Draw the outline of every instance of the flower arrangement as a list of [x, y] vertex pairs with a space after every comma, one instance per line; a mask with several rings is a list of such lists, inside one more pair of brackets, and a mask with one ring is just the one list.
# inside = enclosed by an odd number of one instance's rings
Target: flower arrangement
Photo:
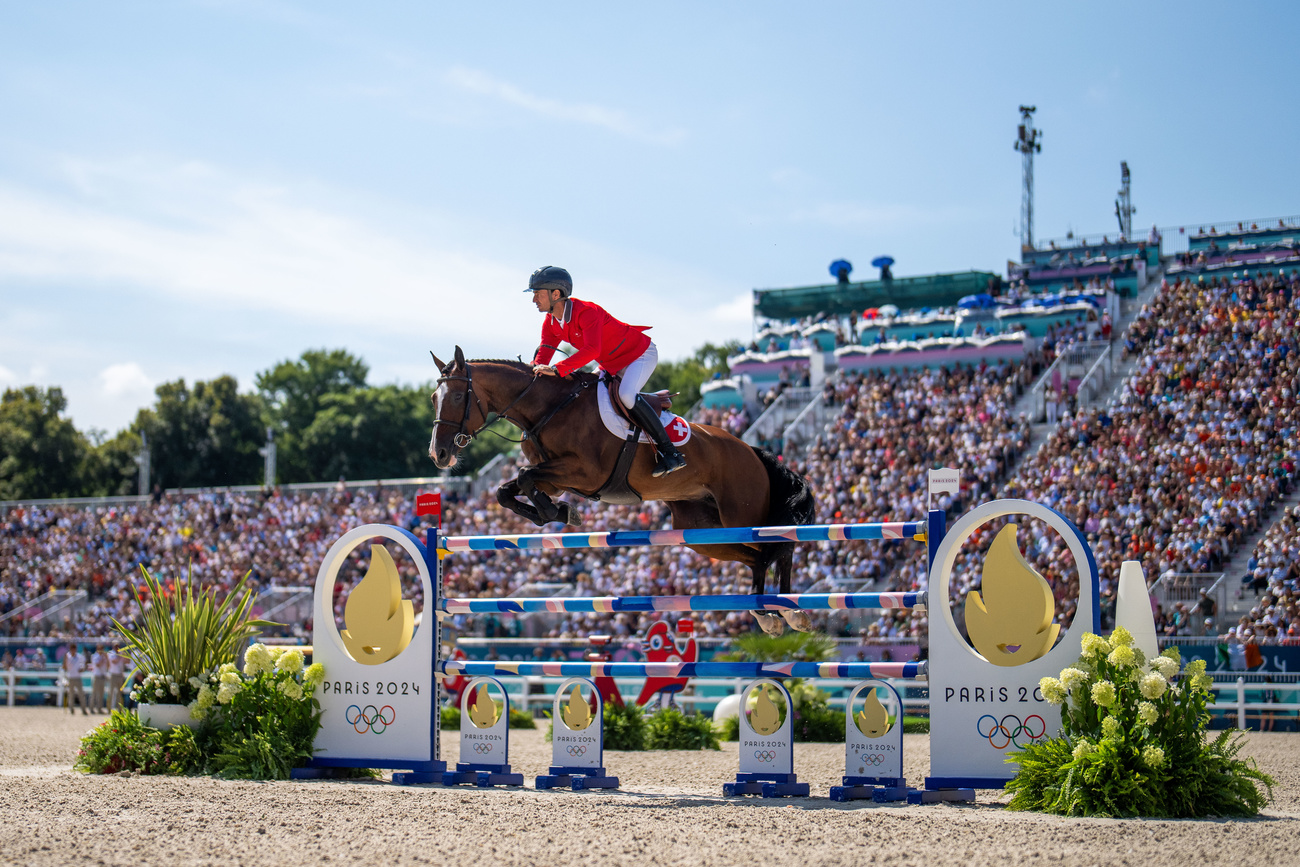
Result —
[[1118, 626], [1108, 640], [1089, 632], [1082, 637], [1082, 656], [1056, 678], [1044, 677], [1038, 686], [1046, 700], [1062, 707], [1061, 736], [1035, 743], [1007, 759], [1019, 765], [1018, 776], [1007, 784], [1013, 810], [1035, 810], [1059, 814], [1114, 817], [1137, 816], [1176, 818], [1255, 815], [1271, 797], [1274, 779], [1259, 770], [1253, 760], [1238, 758], [1243, 741], [1230, 730], [1207, 742], [1205, 733], [1210, 717], [1206, 708], [1213, 698], [1204, 660], [1193, 660], [1179, 675], [1181, 656], [1175, 647], [1148, 661], [1127, 630]]
[[212, 587], [196, 593], [192, 578], [178, 578], [168, 590], [142, 566], [141, 570], [149, 599], [147, 605], [138, 588], [133, 589], [139, 613], [137, 626], [129, 627], [114, 619], [114, 627], [125, 640], [124, 653], [145, 675], [144, 682], [130, 692], [132, 699], [147, 704], [189, 704], [197, 697], [204, 675], [223, 664], [234, 662], [241, 647], [264, 626], [273, 624], [248, 617], [256, 596], [254, 591], [246, 588], [247, 574], [218, 605]]
[[90, 773], [110, 773], [127, 770], [148, 774], [213, 774], [229, 778], [288, 779], [292, 768], [306, 766], [313, 754], [313, 741], [320, 727], [321, 713], [314, 691], [324, 678], [324, 669], [319, 663], [307, 666], [301, 650], [252, 644], [245, 653], [242, 672], [231, 661], [189, 678], [183, 685], [165, 676], [154, 674], [137, 691], [193, 696], [187, 703], [191, 718], [199, 724], [195, 730], [180, 725], [168, 734], [143, 725], [132, 713], [119, 712], [84, 736], [76, 767]]

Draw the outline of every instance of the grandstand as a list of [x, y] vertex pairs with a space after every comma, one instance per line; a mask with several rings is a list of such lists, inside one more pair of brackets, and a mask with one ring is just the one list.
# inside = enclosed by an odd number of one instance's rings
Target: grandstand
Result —
[[[1162, 640], [1238, 658], [1245, 648], [1264, 648], [1283, 664], [1300, 644], [1299, 487], [1300, 417], [1295, 384], [1300, 378], [1300, 274], [1289, 267], [1296, 219], [1212, 224], [1190, 235], [1156, 231], [1144, 242], [1090, 237], [1049, 242], [1025, 253], [1003, 282], [987, 271], [946, 282], [961, 295], [918, 303], [866, 283], [756, 292], [755, 341], [732, 361], [732, 378], [706, 386], [694, 419], [724, 427], [775, 450], [812, 481], [821, 521], [896, 521], [925, 511], [924, 471], [937, 465], [963, 468], [963, 489], [939, 502], [953, 520], [971, 505], [1002, 495], [1044, 502], [1065, 513], [1088, 534], [1102, 571], [1104, 616], [1112, 616], [1119, 562], [1139, 559], [1161, 607], [1157, 614]], [[130, 618], [132, 576], [141, 564], [167, 577], [192, 568], [195, 577], [227, 587], [246, 571], [285, 617], [294, 589], [308, 588], [324, 549], [345, 529], [370, 520], [415, 527], [414, 485], [383, 484], [166, 493], [162, 498], [0, 505], [0, 637], [8, 664], [38, 664], [70, 641], [108, 640], [112, 618]], [[639, 595], [746, 592], [748, 573], [677, 548], [576, 550], [545, 559], [506, 552], [460, 554], [448, 560], [448, 592], [457, 595]], [[924, 555], [912, 545], [805, 545], [796, 559], [795, 591], [925, 589]], [[821, 613], [819, 625], [841, 640], [847, 658], [904, 657], [927, 643], [925, 611]], [[630, 639], [646, 626], [639, 614], [455, 618], [461, 633], [578, 639], [598, 630]], [[512, 468], [506, 463], [447, 493], [445, 524], [457, 534], [517, 533], [533, 529], [497, 504], [491, 488]], [[1020, 540], [1030, 563], [1054, 585], [1062, 623], [1070, 622], [1073, 574], [1059, 537], [1029, 525]], [[662, 504], [613, 507], [581, 503], [585, 528], [594, 530], [667, 526]], [[717, 613], [698, 618], [701, 638], [723, 639], [752, 629], [748, 613]], [[953, 588], [957, 596], [979, 586], [978, 568], [962, 559]], [[932, 277], [893, 280], [931, 294], [943, 282]], [[311, 624], [297, 616], [285, 633], [307, 635]], [[1186, 249], [1164, 250], [1165, 236], [1186, 238]]]

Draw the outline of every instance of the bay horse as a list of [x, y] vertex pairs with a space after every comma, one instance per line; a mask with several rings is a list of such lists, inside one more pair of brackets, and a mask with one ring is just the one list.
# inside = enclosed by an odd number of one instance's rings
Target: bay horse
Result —
[[[529, 465], [497, 490], [498, 501], [506, 508], [541, 526], [556, 520], [577, 527], [582, 519], [569, 503], [551, 499], [566, 491], [592, 499], [610, 477], [624, 441], [605, 429], [597, 404], [597, 376], [581, 372], [565, 378], [535, 375], [531, 364], [506, 360], [466, 360], [459, 345], [450, 364], [433, 357], [441, 376], [431, 397], [436, 412], [428, 454], [441, 470], [455, 466], [459, 453], [494, 416], [508, 420], [523, 432], [522, 449]], [[690, 439], [679, 448], [688, 461], [685, 468], [655, 479], [651, 474], [656, 459], [652, 444], [639, 444], [626, 481], [642, 499], [667, 502], [675, 529], [812, 524], [815, 502], [805, 480], [765, 450], [752, 447], [715, 426], [690, 424]], [[768, 569], [775, 562], [780, 593], [790, 593], [794, 542], [689, 545], [694, 551], [712, 559], [742, 563], [751, 570], [753, 594], [764, 594]], [[797, 631], [812, 631], [811, 619], [805, 611], [753, 611], [764, 631], [775, 636], [783, 631], [782, 619]]]

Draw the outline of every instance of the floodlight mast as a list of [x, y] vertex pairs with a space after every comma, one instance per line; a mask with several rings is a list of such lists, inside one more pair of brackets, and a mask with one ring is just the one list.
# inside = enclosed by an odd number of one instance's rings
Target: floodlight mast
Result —
[[1132, 216], [1136, 211], [1131, 202], [1130, 177], [1130, 172], [1126, 161], [1121, 161], [1121, 185], [1115, 205], [1115, 211], [1119, 224], [1119, 229], [1122, 241], [1132, 239]]
[[1037, 107], [1021, 105], [1019, 109], [1021, 117], [1015, 149], [1023, 155], [1023, 178], [1021, 220], [1021, 233], [1022, 249], [1031, 251], [1034, 247], [1033, 232], [1033, 157], [1036, 152], [1041, 152], [1041, 142], [1042, 131], [1033, 128], [1032, 117]]

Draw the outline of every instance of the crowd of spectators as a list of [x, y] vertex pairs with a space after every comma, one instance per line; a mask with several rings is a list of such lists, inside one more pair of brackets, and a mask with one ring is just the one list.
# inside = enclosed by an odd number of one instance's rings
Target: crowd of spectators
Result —
[[[1294, 485], [1300, 418], [1295, 390], [1300, 367], [1294, 350], [1300, 331], [1298, 284], [1268, 280], [1165, 285], [1128, 330], [1129, 352], [1138, 354], [1137, 367], [1112, 406], [1065, 416], [1045, 445], [1023, 465], [1001, 493], [1046, 503], [1063, 512], [1087, 533], [1102, 575], [1103, 617], [1112, 617], [1119, 567], [1123, 560], [1139, 560], [1147, 577], [1218, 571], [1247, 537], [1265, 524], [1277, 500]], [[1174, 634], [1192, 634], [1192, 618], [1165, 611], [1164, 624], [1174, 623]], [[1043, 563], [1064, 555], [1059, 539], [1037, 558]], [[1071, 598], [1077, 595], [1077, 572], [1057, 592]]]
[[[1251, 533], [1270, 524], [1275, 502], [1293, 485], [1300, 418], [1297, 399], [1300, 284], [1266, 278], [1253, 281], [1164, 285], [1127, 331], [1125, 347], [1138, 366], [1111, 408], [1079, 411], [1069, 404], [1045, 444], [1008, 478], [1030, 440], [1030, 424], [1011, 410], [1043, 360], [924, 371], [876, 371], [843, 376], [828, 383], [822, 395], [840, 411], [818, 441], [790, 463], [807, 477], [817, 498], [817, 521], [849, 523], [915, 519], [927, 510], [926, 469], [947, 466], [963, 470], [963, 490], [938, 502], [954, 520], [966, 506], [1004, 495], [1043, 502], [1067, 514], [1089, 537], [1102, 576], [1103, 615], [1111, 616], [1120, 561], [1140, 559], [1147, 576], [1219, 570]], [[80, 640], [110, 635], [112, 620], [132, 621], [141, 565], [167, 582], [186, 575], [226, 593], [246, 574], [253, 589], [310, 588], [327, 549], [345, 530], [369, 522], [417, 527], [412, 491], [340, 488], [307, 492], [208, 492], [115, 506], [16, 508], [0, 516], [0, 616], [52, 589], [86, 590], [92, 603], [75, 618], [1, 617], [0, 633]], [[683, 547], [560, 550], [541, 557], [523, 552], [462, 552], [445, 560], [448, 596], [554, 595], [613, 596], [750, 592], [747, 568], [709, 561]], [[793, 588], [927, 589], [924, 549], [912, 541], [804, 545], [797, 557]], [[1278, 641], [1296, 633], [1297, 583], [1295, 513], [1278, 522], [1246, 566], [1249, 589], [1262, 594], [1255, 611], [1226, 635], [1229, 640]], [[512, 617], [456, 617], [453, 626], [487, 634], [583, 637], [596, 631], [631, 637], [646, 628], [639, 614], [571, 614]], [[1078, 577], [1063, 541], [1047, 526], [1026, 520], [1019, 540], [1030, 564], [1054, 585], [1061, 625], [1070, 624]], [[445, 498], [444, 523], [448, 533], [469, 535], [535, 532], [537, 528], [500, 506], [491, 485], [483, 493]], [[926, 644], [926, 612], [889, 611], [864, 623], [841, 612], [818, 616], [819, 627], [843, 635], [859, 628], [865, 640], [906, 639]], [[663, 528], [672, 522], [666, 505], [610, 506], [576, 501], [585, 531]], [[697, 616], [697, 635], [725, 636], [753, 630], [749, 613]], [[972, 552], [958, 558], [951, 589], [955, 602], [980, 585], [980, 570]], [[743, 411], [717, 409], [697, 418], [739, 434], [749, 422]], [[1178, 636], [1197, 612], [1161, 612], [1161, 631]], [[360, 578], [359, 551], [334, 600], [339, 619], [347, 585]], [[422, 602], [410, 563], [402, 570], [407, 597]], [[1000, 527], [991, 524], [965, 547], [977, 552]], [[1069, 328], [1052, 335], [1058, 348], [1083, 335]], [[291, 631], [309, 636], [311, 622], [291, 623]], [[518, 469], [509, 463], [500, 469], [504, 479]]]

